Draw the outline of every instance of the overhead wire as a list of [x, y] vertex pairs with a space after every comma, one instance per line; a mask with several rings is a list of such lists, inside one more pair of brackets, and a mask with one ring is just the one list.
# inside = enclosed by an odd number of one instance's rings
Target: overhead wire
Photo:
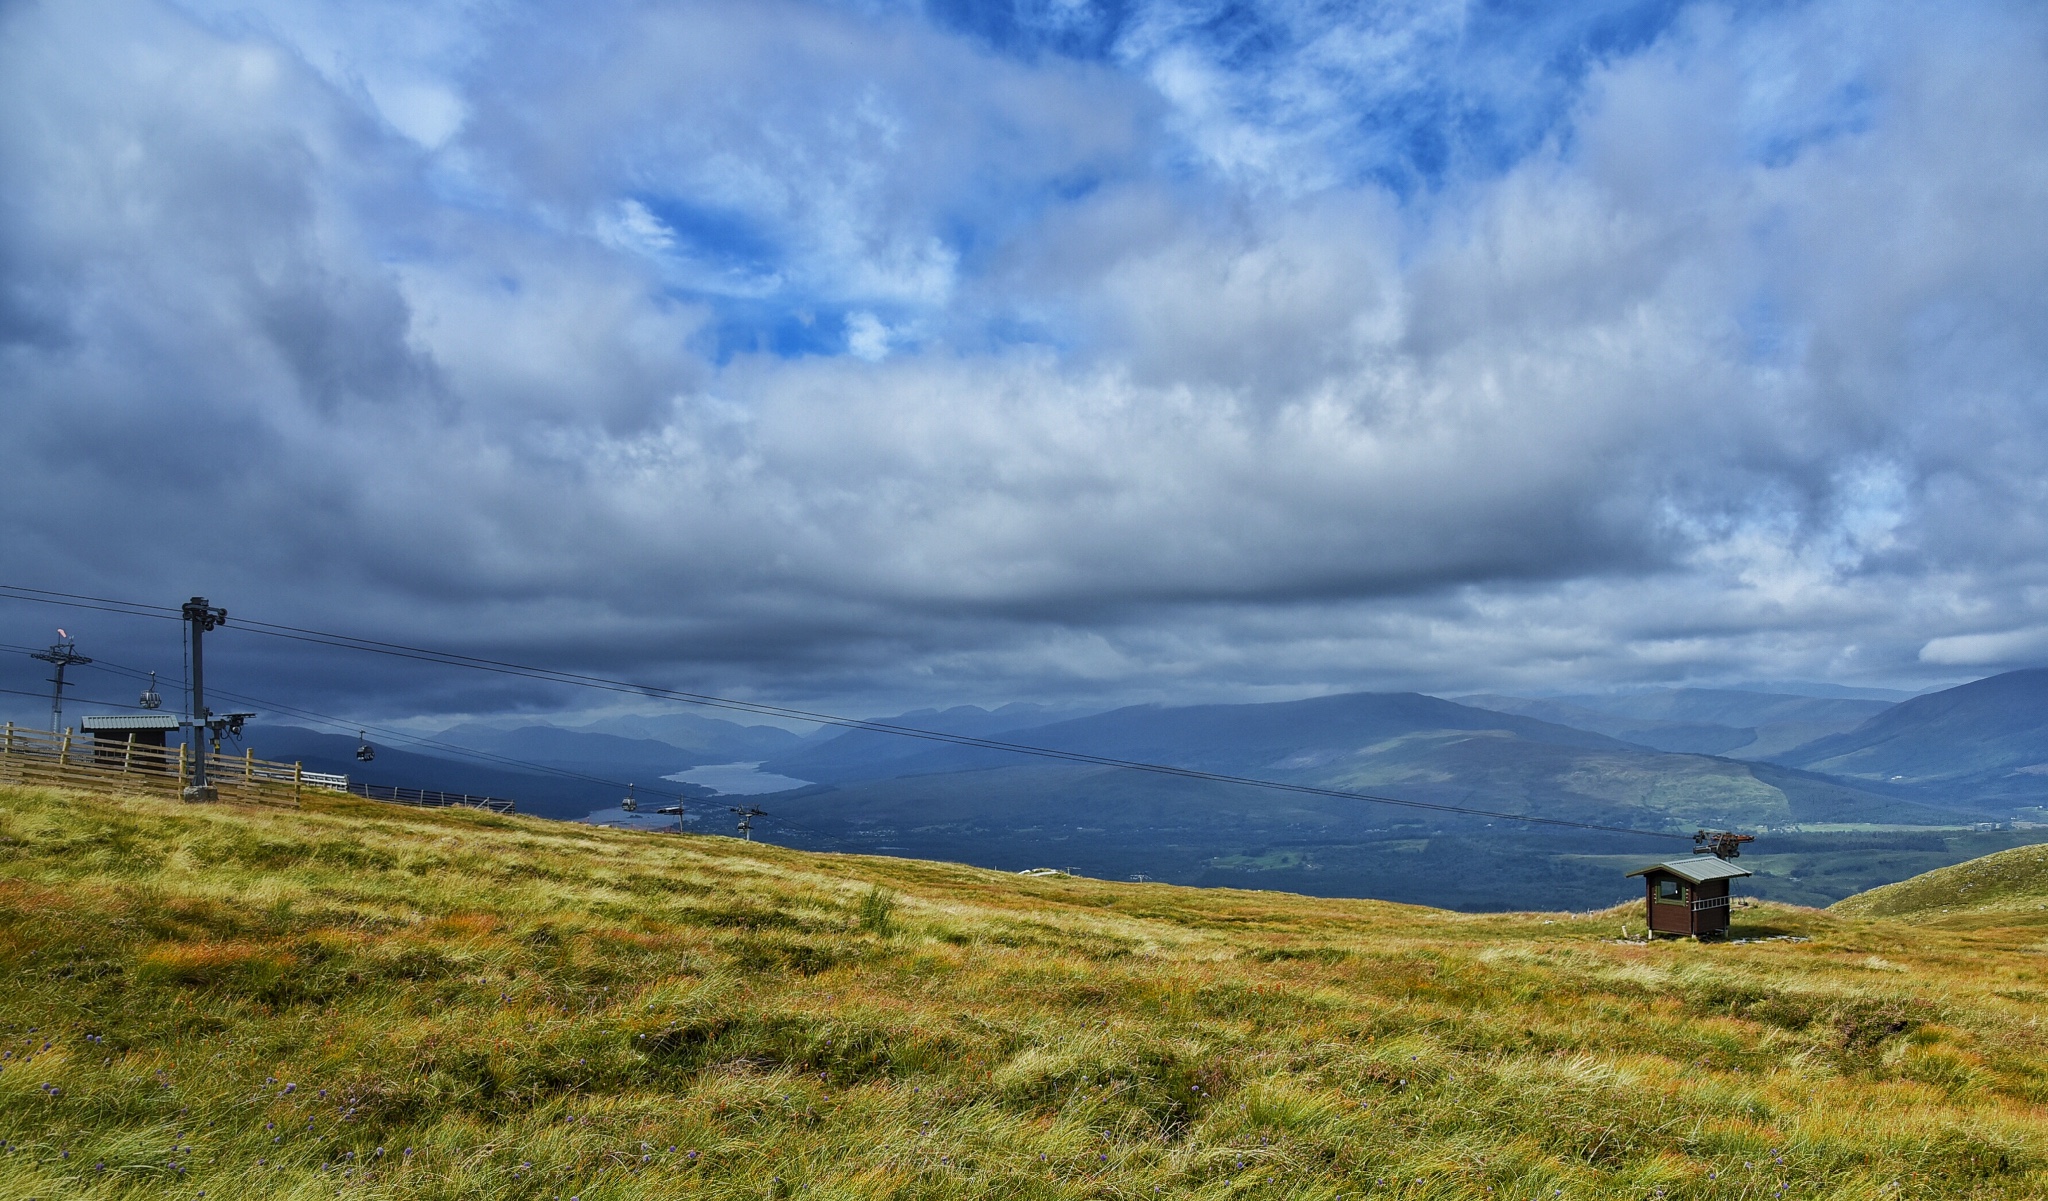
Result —
[[[270, 637], [654, 699], [898, 736], [958, 746], [1199, 781], [1521, 823], [1655, 838], [1691, 840], [1687, 834], [1541, 816], [1236, 775], [945, 732], [693, 692], [640, 683], [252, 619], [245, 616], [235, 619], [234, 627]], [[55, 598], [75, 595], [0, 585], [0, 597], [21, 591]], [[165, 608], [91, 597], [76, 598], [128, 606], [137, 610]]]
[[108, 612], [124, 615], [169, 620], [181, 620], [181, 610], [175, 607], [151, 605], [105, 598], [0, 584], [0, 597], [25, 601]]
[[[383, 740], [411, 746], [426, 747], [493, 765], [505, 766], [622, 789], [633, 788], [638, 784], [617, 781], [554, 765], [534, 762], [356, 720], [351, 720], [220, 688], [213, 688], [211, 694], [256, 706], [263, 710], [314, 721], [344, 730], [353, 729], [374, 732]], [[87, 667], [140, 680], [151, 674], [140, 669], [97, 658]], [[6, 644], [0, 644], [3, 649], [25, 649]], [[672, 795], [658, 790], [649, 790], [660, 796]], [[674, 793], [679, 801], [691, 799]]]
[[243, 629], [270, 636], [390, 656], [709, 707], [900, 736], [960, 746], [1202, 781], [1526, 823], [1652, 837], [1690, 839], [1691, 835], [1498, 811], [1234, 775], [923, 729], [661, 687], [328, 632], [245, 619], [240, 624]]
[[[212, 692], [216, 695], [254, 705], [266, 710], [315, 721], [339, 728], [375, 731], [381, 739], [412, 746], [426, 747], [492, 764], [506, 766], [623, 789], [639, 787], [636, 783], [621, 782], [549, 764], [533, 762], [359, 721], [354, 721], [215, 687]], [[96, 657], [86, 668], [137, 679], [148, 679], [153, 673]], [[146, 708], [138, 704], [75, 698], [82, 703], [136, 709]], [[0, 649], [33, 652], [39, 648], [0, 643]], [[39, 697], [45, 694], [0, 688], [0, 693]], [[689, 801], [689, 797], [657, 790], [647, 790], [658, 796], [675, 795], [679, 801]]]
[[[66, 700], [81, 704], [96, 705], [106, 707], [140, 709], [144, 707], [136, 704], [101, 700], [67, 695]], [[0, 694], [31, 697], [48, 702], [50, 694], [46, 692], [32, 692], [18, 689], [0, 688]]]

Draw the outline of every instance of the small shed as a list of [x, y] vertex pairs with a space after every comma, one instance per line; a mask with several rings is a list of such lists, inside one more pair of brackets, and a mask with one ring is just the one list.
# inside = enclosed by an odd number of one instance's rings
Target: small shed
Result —
[[1627, 874], [1645, 878], [1648, 927], [1652, 937], [1659, 933], [1698, 936], [1719, 935], [1728, 931], [1730, 908], [1730, 880], [1753, 874], [1713, 854], [1698, 854], [1691, 857], [1654, 864]]
[[95, 759], [100, 762], [123, 763], [130, 747], [147, 747], [162, 750], [166, 749], [167, 734], [180, 728], [180, 719], [174, 714], [152, 712], [139, 714], [113, 715], [87, 715], [80, 718], [80, 730], [93, 736], [95, 748]]

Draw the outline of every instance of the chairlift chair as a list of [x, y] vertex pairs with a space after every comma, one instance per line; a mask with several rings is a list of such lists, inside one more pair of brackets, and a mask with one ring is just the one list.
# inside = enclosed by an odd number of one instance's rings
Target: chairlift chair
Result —
[[1694, 835], [1694, 854], [1712, 854], [1724, 861], [1740, 857], [1742, 844], [1754, 841], [1754, 836], [1725, 831], [1709, 831], [1702, 829]]
[[375, 759], [375, 748], [367, 742], [366, 731], [359, 731], [359, 745], [354, 755], [358, 761], [369, 762]]
[[621, 807], [625, 812], [632, 813], [638, 811], [638, 802], [634, 795], [634, 785], [629, 783], [626, 797], [621, 802]]
[[146, 710], [155, 710], [161, 707], [162, 699], [156, 689], [157, 672], [151, 672], [148, 686], [141, 692], [138, 703], [140, 707]]

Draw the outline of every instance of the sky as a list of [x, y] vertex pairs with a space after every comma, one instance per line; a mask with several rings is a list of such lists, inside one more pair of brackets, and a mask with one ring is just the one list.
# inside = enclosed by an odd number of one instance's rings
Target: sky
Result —
[[[7, 0], [0, 27], [0, 583], [170, 604], [202, 593], [231, 612], [208, 664], [263, 695], [375, 717], [551, 710], [591, 699], [241, 634], [233, 615], [863, 715], [951, 703], [1260, 700], [1360, 689], [1547, 692], [1791, 678], [1918, 690], [2048, 660], [2048, 9], [2033, 3], [1582, 3], [818, 2]], [[178, 675], [175, 625], [0, 600], [0, 645], [41, 646], [65, 626], [89, 655]], [[0, 688], [41, 689], [43, 666], [12, 654]]]

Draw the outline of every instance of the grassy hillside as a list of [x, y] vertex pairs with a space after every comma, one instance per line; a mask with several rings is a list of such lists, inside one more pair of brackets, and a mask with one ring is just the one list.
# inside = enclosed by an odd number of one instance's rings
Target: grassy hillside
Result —
[[1960, 932], [1761, 904], [1739, 910], [1735, 946], [1619, 941], [1639, 913], [1469, 915], [1375, 903], [1008, 875], [942, 864], [807, 854], [711, 837], [634, 834], [468, 812], [421, 812], [335, 798], [290, 811], [0, 789], [0, 1197], [921, 1198], [2014, 1198], [2048, 1196], [2048, 1034], [2036, 1023], [2048, 913]]
[[1846, 733], [1829, 736], [1783, 753], [1775, 761], [1854, 780], [1880, 781], [1903, 790], [1918, 790], [1933, 796], [1962, 797], [2003, 806], [2035, 805], [2048, 798], [2048, 668], [2009, 672], [1902, 702]]
[[1860, 916], [1938, 918], [1948, 915], [1993, 916], [2000, 920], [2048, 911], [2048, 844], [2014, 848], [1922, 874], [1845, 899], [1832, 907], [1837, 911]]

